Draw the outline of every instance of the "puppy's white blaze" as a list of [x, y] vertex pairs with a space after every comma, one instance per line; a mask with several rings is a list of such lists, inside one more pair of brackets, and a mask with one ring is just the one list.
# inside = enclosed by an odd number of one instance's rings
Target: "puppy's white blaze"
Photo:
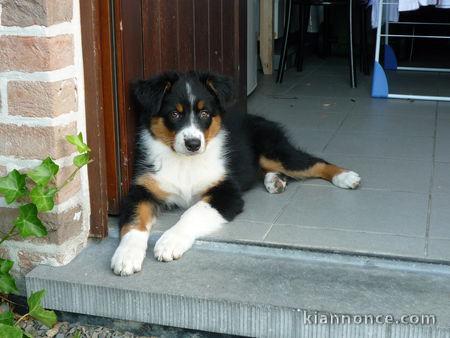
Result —
[[188, 97], [190, 104], [191, 102], [191, 106], [193, 109], [196, 99], [197, 98], [193, 95], [191, 86], [189, 82], [186, 82], [186, 90]]
[[205, 140], [203, 132], [199, 129], [195, 123], [194, 114], [191, 113], [190, 124], [185, 127], [178, 132], [175, 138], [174, 147], [177, 152], [184, 154], [191, 154], [191, 152], [185, 148], [185, 139], [196, 138], [201, 141], [200, 149], [195, 153], [202, 153], [205, 149]]
[[332, 182], [335, 186], [346, 189], [354, 189], [358, 187], [361, 181], [360, 175], [355, 172], [351, 171], [345, 171], [337, 175], [332, 178]]
[[227, 222], [216, 209], [212, 208], [210, 204], [203, 201], [200, 201], [184, 212], [179, 221], [171, 228], [165, 232], [157, 242], [154, 249], [155, 258], [161, 261], [171, 261], [175, 259], [179, 259], [193, 244], [197, 238], [210, 234], [218, 230], [222, 224]]
[[147, 244], [149, 235], [148, 231], [131, 230], [123, 236], [118, 247], [115, 252], [111, 260], [111, 267], [115, 274], [125, 276], [130, 275], [141, 270], [142, 268], [142, 264], [146, 254]]

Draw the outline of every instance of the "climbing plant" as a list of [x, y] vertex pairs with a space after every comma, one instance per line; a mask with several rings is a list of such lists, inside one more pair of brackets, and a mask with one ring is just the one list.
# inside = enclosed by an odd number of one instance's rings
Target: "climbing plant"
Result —
[[[39, 217], [39, 213], [52, 211], [56, 194], [73, 180], [81, 168], [90, 163], [90, 149], [84, 141], [81, 132], [79, 135], [68, 135], [65, 139], [76, 147], [78, 154], [73, 158], [74, 170], [59, 186], [56, 179], [60, 167], [49, 157], [45, 159], [35, 168], [23, 174], [15, 169], [11, 171], [5, 176], [0, 178], [0, 194], [8, 204], [16, 203], [12, 206], [18, 208], [18, 216], [6, 231], [0, 233], [0, 247], [7, 240], [18, 235], [22, 238], [35, 237], [45, 237], [48, 233], [45, 225]], [[41, 304], [45, 294], [45, 290], [41, 290], [31, 294], [27, 299], [28, 312], [21, 316], [16, 315], [10, 310], [0, 312], [0, 337], [11, 338], [30, 336], [20, 328], [19, 323], [30, 316], [50, 328], [56, 323], [57, 317], [54, 312], [43, 308]], [[8, 297], [9, 294], [16, 294], [18, 291], [15, 280], [10, 272], [14, 262], [8, 259], [0, 258], [0, 296], [2, 303], [12, 304]]]

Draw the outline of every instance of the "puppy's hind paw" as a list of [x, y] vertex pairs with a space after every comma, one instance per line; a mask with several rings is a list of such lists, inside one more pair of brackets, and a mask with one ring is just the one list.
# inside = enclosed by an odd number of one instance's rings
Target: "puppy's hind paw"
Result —
[[285, 191], [287, 186], [287, 181], [280, 174], [273, 172], [267, 172], [264, 179], [264, 184], [267, 191], [272, 194], [276, 194], [281, 193]]
[[356, 172], [350, 171], [345, 171], [341, 173], [337, 175], [336, 175], [332, 178], [332, 182], [335, 186], [346, 189], [353, 189], [357, 188], [360, 184], [361, 180], [360, 176]]

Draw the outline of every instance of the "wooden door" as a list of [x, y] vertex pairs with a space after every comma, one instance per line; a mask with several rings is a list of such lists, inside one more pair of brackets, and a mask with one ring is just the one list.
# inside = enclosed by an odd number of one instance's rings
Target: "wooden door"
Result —
[[234, 79], [237, 94], [232, 109], [239, 109], [242, 113], [246, 113], [246, 0], [115, 0], [112, 7], [113, 47], [115, 54], [113, 61], [115, 72], [114, 89], [115, 99], [115, 111], [105, 111], [106, 130], [109, 138], [115, 137], [113, 144], [115, 150], [106, 152], [108, 171], [108, 191], [109, 213], [116, 214], [119, 210], [119, 201], [127, 192], [131, 182], [136, 114], [133, 98], [130, 91], [133, 81], [145, 78], [166, 70], [208, 70], [228, 75]]

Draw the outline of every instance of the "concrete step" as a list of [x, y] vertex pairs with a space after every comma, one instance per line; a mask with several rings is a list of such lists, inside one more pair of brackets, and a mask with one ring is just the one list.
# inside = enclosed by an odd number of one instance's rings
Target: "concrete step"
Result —
[[[266, 337], [450, 337], [450, 266], [418, 263], [275, 248], [200, 241], [179, 261], [167, 263], [157, 262], [150, 253], [156, 239], [154, 235], [142, 272], [129, 277], [117, 277], [110, 271], [110, 259], [117, 244], [117, 239], [110, 238], [98, 243], [93, 242], [71, 263], [63, 267], [39, 266], [26, 276], [27, 293], [46, 288], [45, 306], [51, 309], [148, 323], [245, 336]], [[388, 324], [371, 324], [372, 315], [392, 315], [396, 321], [404, 315], [423, 315], [434, 315], [436, 323], [430, 325]], [[317, 325], [313, 322], [326, 318], [328, 323]], [[330, 315], [356, 315], [351, 317]]]

